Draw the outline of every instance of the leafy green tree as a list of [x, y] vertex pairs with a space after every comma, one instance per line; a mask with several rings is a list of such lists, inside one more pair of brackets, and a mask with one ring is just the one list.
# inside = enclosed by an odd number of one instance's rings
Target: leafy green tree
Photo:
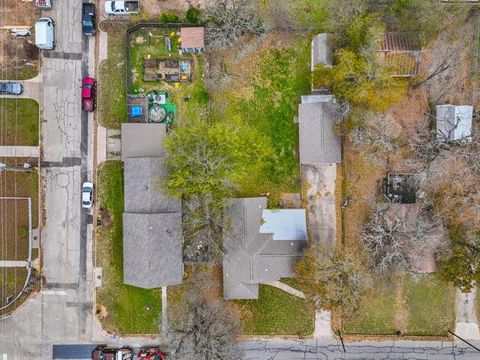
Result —
[[340, 99], [345, 100], [354, 105], [364, 107], [376, 111], [383, 111], [387, 109], [392, 105], [400, 101], [405, 94], [408, 84], [405, 80], [399, 80], [392, 77], [391, 69], [356, 53], [352, 50], [342, 49], [336, 53], [336, 64], [332, 67], [327, 67], [322, 65], [318, 65], [315, 70], [313, 75], [313, 79], [315, 86], [329, 86], [334, 94]]
[[352, 254], [341, 252], [335, 252], [331, 249], [325, 247], [313, 246], [306, 251], [303, 258], [296, 263], [295, 268], [295, 276], [306, 295], [307, 299], [314, 302], [317, 307], [322, 309], [342, 311], [344, 313], [355, 311], [358, 307], [363, 294], [366, 292], [370, 284], [370, 276], [367, 270], [358, 259]]
[[186, 14], [186, 21], [191, 24], [199, 24], [200, 22], [200, 17], [201, 13], [200, 9], [196, 7], [190, 6], [187, 11]]
[[167, 164], [169, 171], [169, 176], [166, 182], [167, 189], [174, 195], [187, 197], [207, 195], [220, 198], [231, 196], [235, 190], [240, 190], [242, 182], [251, 177], [257, 176], [268, 163], [273, 154], [270, 142], [256, 130], [244, 124], [230, 122], [215, 122], [210, 124], [202, 118], [197, 120], [183, 120], [171, 135], [166, 140], [165, 145], [169, 153]]
[[448, 230], [451, 246], [441, 257], [440, 262], [440, 275], [445, 281], [452, 282], [455, 286], [459, 288], [464, 292], [469, 292], [475, 284], [480, 281], [480, 229], [474, 229], [468, 228], [464, 225], [455, 224], [449, 226]]
[[177, 23], [179, 22], [179, 18], [177, 14], [175, 12], [171, 11], [165, 11], [160, 17], [160, 22], [163, 24], [173, 23]]

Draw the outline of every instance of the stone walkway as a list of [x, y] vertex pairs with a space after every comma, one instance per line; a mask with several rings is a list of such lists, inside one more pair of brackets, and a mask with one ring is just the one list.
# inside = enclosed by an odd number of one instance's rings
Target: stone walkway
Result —
[[26, 267], [28, 266], [28, 262], [26, 261], [0, 261], [0, 268], [9, 268], [22, 267]]
[[455, 333], [459, 336], [465, 339], [470, 340], [480, 340], [480, 332], [479, 327], [477, 323], [476, 308], [476, 288], [472, 288], [474, 289], [469, 293], [463, 293], [457, 289], [456, 304], [456, 324]]
[[0, 157], [19, 157], [34, 158], [39, 157], [39, 147], [37, 146], [0, 146]]

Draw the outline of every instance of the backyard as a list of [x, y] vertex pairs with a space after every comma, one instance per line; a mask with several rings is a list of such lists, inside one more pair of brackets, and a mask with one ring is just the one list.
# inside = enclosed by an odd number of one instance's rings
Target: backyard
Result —
[[12, 99], [2, 98], [0, 101], [0, 112], [2, 115], [2, 133], [0, 136], [0, 144], [5, 145], [15, 145], [38, 146], [39, 142], [39, 107], [37, 102], [31, 99]]
[[161, 311], [161, 289], [149, 290], [123, 284], [123, 235], [122, 220], [124, 204], [123, 191], [123, 169], [121, 161], [108, 161], [102, 165], [98, 172], [98, 184], [99, 218], [102, 223], [97, 229], [96, 265], [103, 268], [103, 284], [97, 291], [97, 314], [101, 319], [104, 327], [110, 331], [121, 334], [155, 334], [159, 333], [158, 321]]

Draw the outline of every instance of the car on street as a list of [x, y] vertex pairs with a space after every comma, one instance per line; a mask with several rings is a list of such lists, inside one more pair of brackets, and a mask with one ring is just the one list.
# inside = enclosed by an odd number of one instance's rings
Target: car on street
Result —
[[96, 85], [95, 83], [95, 79], [94, 79], [90, 77], [85, 77], [82, 81], [82, 88], [81, 92], [82, 102], [82, 110], [87, 112], [91, 112], [94, 111], [95, 107], [95, 89]]
[[137, 355], [137, 359], [146, 360], [165, 360], [166, 358], [166, 354], [161, 348], [157, 347], [147, 347], [140, 349], [140, 350]]
[[23, 92], [23, 85], [19, 83], [15, 82], [0, 82], [0, 94], [5, 95], [21, 95]]
[[82, 6], [82, 30], [84, 35], [87, 36], [94, 36], [96, 33], [95, 10], [95, 5], [92, 3], [83, 3]]
[[84, 182], [82, 186], [82, 207], [87, 209], [92, 207], [93, 201], [93, 183], [89, 182]]
[[123, 346], [122, 348], [108, 348], [104, 346], [98, 346], [92, 353], [92, 360], [134, 360], [134, 353], [132, 348], [127, 346]]

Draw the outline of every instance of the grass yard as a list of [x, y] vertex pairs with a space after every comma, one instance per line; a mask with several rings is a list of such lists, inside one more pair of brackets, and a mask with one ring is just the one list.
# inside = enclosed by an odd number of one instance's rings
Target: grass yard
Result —
[[454, 288], [451, 284], [447, 284], [433, 274], [429, 275], [425, 274], [424, 275], [412, 276], [407, 277], [405, 284], [405, 293], [406, 305], [408, 310], [407, 325], [407, 335], [429, 335], [448, 336], [448, 330], [454, 331], [455, 323], [455, 292]]
[[358, 312], [344, 320], [343, 331], [348, 334], [369, 335], [395, 335], [397, 331], [406, 336], [448, 336], [448, 330], [454, 329], [455, 317], [455, 292], [452, 286], [443, 282], [434, 274], [410, 274], [404, 278], [376, 288], [363, 302]]
[[98, 172], [98, 199], [102, 212], [102, 224], [97, 235], [97, 265], [103, 269], [103, 286], [97, 290], [97, 302], [100, 307], [105, 307], [102, 312], [105, 316], [102, 320], [103, 326], [111, 331], [122, 334], [155, 334], [159, 333], [158, 321], [161, 311], [161, 289], [149, 290], [126, 285], [123, 284], [123, 239], [122, 217], [124, 205], [123, 190], [123, 169], [121, 161], [107, 161]]
[[[3, 306], [7, 304], [6, 299], [11, 296], [15, 297], [23, 287], [26, 279], [27, 273], [27, 268], [0, 268], [0, 306]], [[16, 304], [11, 304], [8, 308], [4, 310], [6, 312], [17, 306]], [[0, 314], [2, 316], [3, 311]]]
[[116, 23], [118, 24], [107, 23], [106, 25], [102, 25], [102, 29], [108, 33], [108, 58], [101, 62], [99, 72], [99, 85], [98, 108], [100, 114], [99, 121], [101, 125], [107, 128], [118, 129], [121, 123], [126, 121], [126, 72], [125, 35], [128, 24], [123, 23]]
[[291, 295], [281, 290], [271, 286], [265, 285], [259, 285], [259, 300], [236, 300], [232, 302], [239, 308], [244, 328], [244, 334], [253, 335], [290, 335], [307, 336], [312, 334], [314, 330], [314, 309], [305, 300]]
[[268, 47], [252, 54], [252, 61], [245, 60], [245, 67], [232, 65], [232, 69], [240, 68], [239, 73], [235, 73], [238, 83], [233, 82], [225, 98], [218, 96], [222, 103], [227, 100], [225, 114], [230, 118], [245, 122], [254, 127], [270, 139], [276, 155], [270, 166], [265, 170], [260, 179], [253, 179], [248, 183], [243, 185], [241, 196], [253, 196], [263, 192], [271, 192], [270, 199], [273, 203], [281, 192], [299, 192], [300, 185], [299, 178], [300, 174], [298, 154], [298, 125], [294, 123], [294, 118], [297, 114], [300, 95], [310, 93], [309, 42], [303, 38], [291, 42], [283, 48]]
[[38, 146], [39, 142], [39, 107], [37, 102], [31, 99], [11, 99], [2, 98], [0, 101], [0, 116], [1, 120], [0, 127], [2, 130], [0, 137], [0, 145], [15, 145]]

